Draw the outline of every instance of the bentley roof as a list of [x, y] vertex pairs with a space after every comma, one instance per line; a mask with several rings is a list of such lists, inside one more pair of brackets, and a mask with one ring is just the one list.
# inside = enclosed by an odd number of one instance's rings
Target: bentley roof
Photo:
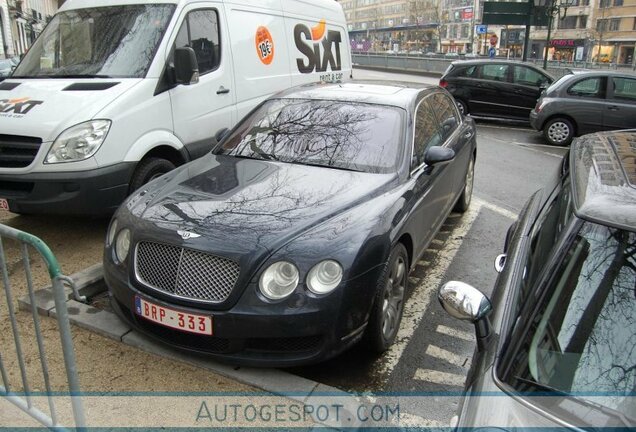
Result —
[[374, 81], [359, 80], [341, 83], [317, 84], [310, 84], [297, 87], [279, 93], [273, 98], [313, 99], [356, 102], [361, 103], [369, 103], [395, 106], [407, 109], [412, 105], [422, 91], [428, 89], [432, 91], [440, 88], [434, 85], [400, 82]]

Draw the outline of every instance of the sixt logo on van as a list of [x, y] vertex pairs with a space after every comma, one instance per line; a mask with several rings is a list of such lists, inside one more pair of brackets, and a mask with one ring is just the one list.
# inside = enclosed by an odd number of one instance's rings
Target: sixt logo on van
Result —
[[0, 99], [0, 114], [5, 114], [24, 115], [31, 111], [34, 107], [43, 103], [43, 101], [33, 100], [28, 97], [22, 97], [24, 98], [10, 99]]
[[330, 30], [326, 32], [326, 22], [323, 18], [316, 26], [311, 29], [303, 24], [297, 24], [294, 29], [294, 38], [297, 49], [306, 57], [297, 59], [298, 70], [302, 73], [323, 72], [330, 66], [332, 71], [337, 71], [341, 70], [341, 58], [340, 51], [341, 35], [339, 31]]

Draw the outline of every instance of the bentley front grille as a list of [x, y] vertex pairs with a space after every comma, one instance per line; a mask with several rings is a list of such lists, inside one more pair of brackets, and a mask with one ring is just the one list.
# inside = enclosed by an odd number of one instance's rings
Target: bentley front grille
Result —
[[231, 260], [206, 253], [171, 245], [142, 241], [136, 246], [135, 271], [137, 279], [146, 286], [180, 298], [213, 303], [220, 303], [226, 300], [231, 293], [239, 275], [240, 269], [238, 264]]

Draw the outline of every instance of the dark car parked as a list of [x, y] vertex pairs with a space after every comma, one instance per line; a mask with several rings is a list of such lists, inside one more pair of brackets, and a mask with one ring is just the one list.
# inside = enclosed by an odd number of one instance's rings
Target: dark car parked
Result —
[[576, 428], [580, 430], [601, 430], [612, 427], [616, 430], [635, 430], [636, 426], [636, 248], [636, 130], [589, 134], [575, 140], [558, 173], [546, 187], [532, 196], [508, 233], [503, 253], [494, 263], [500, 273], [490, 300], [475, 288], [460, 282], [449, 282], [440, 289], [439, 297], [443, 306], [451, 315], [474, 323], [477, 335], [477, 349], [466, 383], [467, 394], [459, 413], [459, 428], [495, 427], [501, 430]]
[[409, 272], [451, 210], [466, 211], [471, 199], [476, 145], [474, 121], [461, 116], [451, 96], [440, 87], [359, 82], [298, 87], [268, 99], [242, 120], [211, 154], [162, 176], [132, 195], [114, 215], [105, 245], [104, 274], [115, 310], [135, 327], [170, 344], [244, 364], [289, 365], [328, 359], [363, 338], [372, 350], [385, 351], [395, 339], [401, 320]]
[[612, 71], [576, 71], [571, 74], [566, 75], [549, 87], [539, 100], [530, 115], [531, 126], [538, 131], [542, 131], [547, 142], [554, 145], [569, 145], [573, 137], [597, 131], [636, 128], [636, 76]]
[[523, 120], [528, 120], [529, 113], [535, 105], [543, 89], [553, 82], [553, 78], [542, 70], [530, 64], [519, 62], [500, 60], [483, 59], [452, 62], [440, 80], [440, 86], [445, 88], [454, 96], [460, 110], [464, 114], [479, 116]]

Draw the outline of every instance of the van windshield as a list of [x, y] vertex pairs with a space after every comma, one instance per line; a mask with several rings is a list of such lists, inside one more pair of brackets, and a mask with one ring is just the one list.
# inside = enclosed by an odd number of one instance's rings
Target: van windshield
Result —
[[145, 76], [176, 6], [170, 4], [152, 5], [151, 4], [88, 8], [61, 12], [56, 15], [30, 49], [13, 74], [13, 78], [96, 78], [103, 77], [140, 78]]

